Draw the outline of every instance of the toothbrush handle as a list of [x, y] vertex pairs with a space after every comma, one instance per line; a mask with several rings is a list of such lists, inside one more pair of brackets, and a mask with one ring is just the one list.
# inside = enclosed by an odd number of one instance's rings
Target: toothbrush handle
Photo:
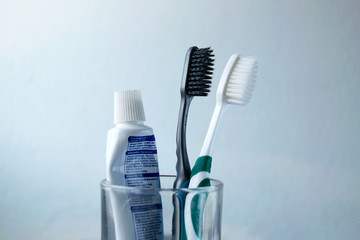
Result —
[[187, 152], [186, 141], [186, 131], [187, 119], [190, 103], [193, 97], [185, 97], [181, 99], [180, 109], [178, 122], [176, 142], [177, 146], [176, 152], [177, 156], [177, 161], [176, 168], [177, 174], [176, 178], [174, 182], [174, 188], [179, 188], [186, 182], [190, 179], [191, 171]]
[[[185, 95], [183, 95], [181, 99], [179, 116], [176, 139], [177, 149], [176, 148], [177, 160], [176, 168], [177, 174], [174, 183], [173, 187], [177, 189], [186, 188], [190, 178], [191, 170], [189, 162], [187, 153], [186, 140], [186, 131], [187, 119], [189, 108], [192, 98]], [[173, 232], [173, 240], [179, 240], [183, 239], [184, 233], [184, 213], [183, 209], [185, 196], [184, 193], [178, 193], [173, 196], [174, 211], [172, 220]]]
[[212, 153], [216, 135], [217, 133], [218, 126], [221, 119], [223, 108], [224, 105], [222, 104], [217, 104], [214, 110], [210, 123], [204, 142], [200, 153], [200, 156], [206, 156], [204, 155], [211, 156], [212, 156]]

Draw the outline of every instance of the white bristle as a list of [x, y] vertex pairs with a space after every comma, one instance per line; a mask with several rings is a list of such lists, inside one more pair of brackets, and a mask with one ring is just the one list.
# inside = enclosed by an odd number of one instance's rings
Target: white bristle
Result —
[[229, 59], [224, 69], [218, 85], [216, 97], [216, 104], [206, 137], [199, 156], [212, 156], [212, 151], [216, 132], [218, 128], [217, 127], [225, 106], [230, 104], [245, 105], [250, 99], [254, 87], [257, 69], [257, 63], [255, 59], [251, 57], [247, 57], [241, 58], [239, 54], [233, 54]]
[[225, 98], [227, 103], [232, 104], [238, 104], [242, 105], [246, 104], [250, 100], [254, 86], [256, 77], [257, 67], [257, 63], [255, 59], [251, 57], [240, 57], [235, 65], [234, 65], [225, 88]]

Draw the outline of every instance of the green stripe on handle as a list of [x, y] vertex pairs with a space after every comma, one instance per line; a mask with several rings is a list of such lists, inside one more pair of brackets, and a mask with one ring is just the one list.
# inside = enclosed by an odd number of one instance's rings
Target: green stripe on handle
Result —
[[[203, 233], [203, 217], [205, 205], [207, 197], [207, 193], [197, 193], [199, 194], [192, 193], [188, 193], [185, 202], [185, 225], [186, 235], [187, 239], [196, 240], [201, 240]], [[211, 170], [212, 156], [202, 156], [197, 159], [195, 164], [192, 170], [189, 188], [193, 188], [204, 187], [210, 186], [209, 174]]]
[[212, 158], [213, 157], [205, 155], [207, 156], [202, 156], [197, 159], [193, 168], [191, 171], [191, 176], [190, 183], [191, 185], [191, 182], [194, 182], [194, 179], [192, 179], [194, 176], [200, 172], [206, 172], [210, 173], [211, 169]]

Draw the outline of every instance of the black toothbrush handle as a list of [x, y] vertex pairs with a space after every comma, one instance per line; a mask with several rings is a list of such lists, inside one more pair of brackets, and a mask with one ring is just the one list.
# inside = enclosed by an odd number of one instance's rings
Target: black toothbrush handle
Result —
[[184, 183], [190, 180], [191, 170], [187, 152], [186, 141], [186, 133], [187, 119], [189, 108], [192, 98], [187, 96], [182, 99], [180, 105], [180, 109], [177, 132], [176, 139], [177, 148], [176, 151], [177, 158], [176, 169], [177, 173], [176, 178], [174, 182], [174, 188], [182, 188]]
[[[177, 147], [176, 151], [177, 157], [177, 162], [176, 167], [177, 173], [176, 178], [174, 182], [174, 189], [186, 188], [189, 182], [191, 174], [191, 170], [190, 165], [188, 158], [186, 144], [186, 129], [188, 112], [192, 97], [184, 96], [181, 101], [177, 132], [177, 140], [176, 138]], [[174, 207], [173, 222], [172, 221], [173, 227], [173, 240], [180, 240], [184, 239], [185, 232], [184, 225], [184, 201], [186, 196], [185, 193], [178, 193], [173, 196], [173, 203]]]

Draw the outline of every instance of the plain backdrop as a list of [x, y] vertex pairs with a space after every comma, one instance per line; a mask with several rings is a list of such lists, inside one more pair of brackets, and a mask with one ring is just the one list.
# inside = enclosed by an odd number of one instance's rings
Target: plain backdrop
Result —
[[258, 77], [253, 97], [247, 106], [232, 106], [225, 112], [214, 150], [212, 175], [225, 183], [223, 215], [223, 239], [256, 240], [359, 240], [360, 234], [360, 2], [355, 0], [257, 0], [195, 1], [141, 0], [76, 0], [0, 0], [0, 239], [59, 240], [100, 240], [100, 194], [99, 183], [105, 176], [105, 151], [107, 130], [113, 127], [113, 92], [117, 90], [138, 89], [142, 91], [148, 125], [154, 128], [158, 144], [160, 172], [164, 174], [175, 174], [175, 138], [180, 97], [179, 90], [185, 54], [189, 46], [212, 47], [216, 56], [212, 93], [206, 98], [196, 98], [191, 105], [188, 122], [188, 150], [192, 165], [199, 154], [215, 102], [215, 90], [223, 69], [232, 53], [255, 56], [259, 63]]

